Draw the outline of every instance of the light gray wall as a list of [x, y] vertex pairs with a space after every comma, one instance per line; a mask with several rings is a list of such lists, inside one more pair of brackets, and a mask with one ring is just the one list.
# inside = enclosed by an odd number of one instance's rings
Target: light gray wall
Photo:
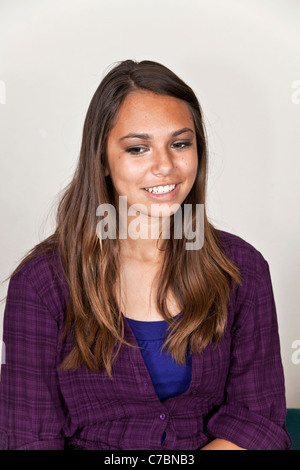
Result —
[[[0, 279], [6, 278], [24, 254], [53, 230], [54, 216], [46, 217], [57, 194], [70, 180], [78, 157], [84, 117], [92, 95], [110, 65], [126, 58], [156, 60], [171, 68], [195, 90], [203, 107], [210, 144], [210, 170], [208, 212], [212, 222], [219, 227], [240, 235], [263, 253], [270, 266], [277, 307], [289, 407], [300, 407], [300, 248], [299, 191], [300, 148], [299, 135], [300, 111], [300, 2], [296, 0], [24, 0], [0, 0], [0, 138], [1, 252]], [[1, 298], [6, 295], [7, 283], [2, 283]], [[0, 315], [1, 325], [4, 306], [2, 302]]]

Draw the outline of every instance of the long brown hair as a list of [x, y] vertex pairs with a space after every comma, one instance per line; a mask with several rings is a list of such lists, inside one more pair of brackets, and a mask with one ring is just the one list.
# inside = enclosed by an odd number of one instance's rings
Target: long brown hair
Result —
[[[205, 130], [202, 113], [198, 100], [191, 88], [165, 66], [155, 62], [126, 60], [114, 66], [102, 80], [90, 103], [85, 120], [79, 162], [72, 181], [65, 190], [58, 206], [56, 229], [54, 233], [35, 248], [26, 260], [40, 252], [57, 248], [69, 289], [69, 301], [64, 333], [70, 330], [74, 336], [74, 347], [61, 366], [66, 369], [78, 367], [84, 363], [88, 369], [104, 370], [112, 377], [112, 363], [121, 345], [125, 343], [124, 334], [124, 320], [114, 286], [120, 282], [119, 249], [118, 239], [108, 238], [101, 240], [96, 233], [97, 220], [96, 211], [100, 204], [115, 204], [112, 183], [109, 177], [105, 176], [106, 146], [108, 135], [113, 126], [120, 108], [126, 96], [133, 91], [141, 89], [178, 98], [186, 102], [192, 114], [196, 131], [198, 159], [198, 170], [194, 184], [184, 203], [192, 204], [194, 224], [196, 204], [205, 204], [208, 154]], [[200, 250], [185, 250], [185, 234], [179, 239], [175, 239], [171, 230], [169, 239], [164, 241], [164, 260], [161, 270], [157, 293], [157, 306], [162, 316], [171, 325], [164, 346], [178, 363], [184, 363], [188, 344], [193, 352], [200, 353], [210, 342], [219, 343], [226, 328], [227, 308], [230, 291], [235, 283], [240, 283], [240, 274], [237, 268], [224, 254], [217, 232], [204, 213], [204, 244]], [[182, 315], [172, 318], [166, 303], [167, 295], [171, 290], [182, 309]]]

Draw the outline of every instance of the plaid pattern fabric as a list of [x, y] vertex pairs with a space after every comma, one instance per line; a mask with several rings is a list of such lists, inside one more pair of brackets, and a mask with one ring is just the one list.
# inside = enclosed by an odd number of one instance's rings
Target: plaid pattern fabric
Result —
[[[246, 449], [290, 449], [291, 442], [285, 426], [286, 408], [284, 382], [275, 305], [268, 263], [256, 249], [237, 236], [219, 231], [225, 253], [237, 264], [242, 274], [242, 286], [232, 291], [228, 306], [228, 322], [226, 332], [220, 346], [209, 345], [201, 355], [195, 353], [192, 358], [192, 376], [190, 386], [184, 393], [161, 402], [155, 392], [139, 348], [123, 346], [113, 366], [113, 381], [103, 372], [88, 371], [84, 366], [74, 371], [61, 371], [59, 366], [73, 346], [71, 336], [60, 342], [68, 300], [68, 289], [59, 264], [57, 253], [39, 255], [10, 280], [4, 317], [4, 341], [6, 348], [6, 364], [2, 366], [0, 389], [0, 449], [63, 449], [65, 440], [88, 449], [161, 449], [190, 450], [200, 448], [216, 437], [226, 439]], [[125, 319], [125, 335], [133, 344], [137, 345], [134, 335]], [[161, 444], [162, 434], [166, 437]]]

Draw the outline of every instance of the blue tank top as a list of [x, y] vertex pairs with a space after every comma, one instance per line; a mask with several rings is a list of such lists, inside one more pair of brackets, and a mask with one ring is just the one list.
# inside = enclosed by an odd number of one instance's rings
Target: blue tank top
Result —
[[160, 400], [163, 401], [167, 399], [181, 394], [187, 390], [190, 384], [192, 371], [192, 356], [187, 352], [186, 365], [177, 364], [165, 350], [161, 351], [164, 340], [165, 333], [168, 327], [168, 323], [164, 320], [151, 322], [141, 321], [126, 318], [135, 336], [153, 384], [156, 392]]

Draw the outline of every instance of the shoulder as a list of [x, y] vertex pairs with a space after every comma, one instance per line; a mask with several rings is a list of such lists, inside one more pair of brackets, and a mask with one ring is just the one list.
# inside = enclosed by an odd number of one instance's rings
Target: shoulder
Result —
[[43, 304], [55, 315], [60, 313], [67, 307], [68, 301], [68, 284], [62, 268], [57, 247], [46, 251], [42, 251], [38, 248], [32, 250], [30, 255], [25, 257], [11, 276], [10, 285], [14, 287], [15, 293], [19, 288], [20, 291], [28, 290], [28, 292], [35, 292]]
[[255, 247], [247, 241], [237, 235], [221, 230], [217, 229], [216, 232], [219, 237], [224, 254], [239, 268], [242, 273], [256, 276], [263, 271], [268, 269], [268, 263], [261, 252]]
[[274, 307], [274, 300], [271, 276], [268, 263], [259, 250], [251, 244], [240, 237], [223, 231], [218, 230], [217, 233], [221, 241], [224, 253], [239, 269], [241, 276], [241, 283], [232, 292], [231, 304], [232, 310], [232, 315], [231, 322], [237, 325], [241, 323], [247, 322], [248, 326], [254, 328], [255, 322], [260, 322], [261, 325], [269, 322], [273, 322], [276, 315], [276, 310]]

